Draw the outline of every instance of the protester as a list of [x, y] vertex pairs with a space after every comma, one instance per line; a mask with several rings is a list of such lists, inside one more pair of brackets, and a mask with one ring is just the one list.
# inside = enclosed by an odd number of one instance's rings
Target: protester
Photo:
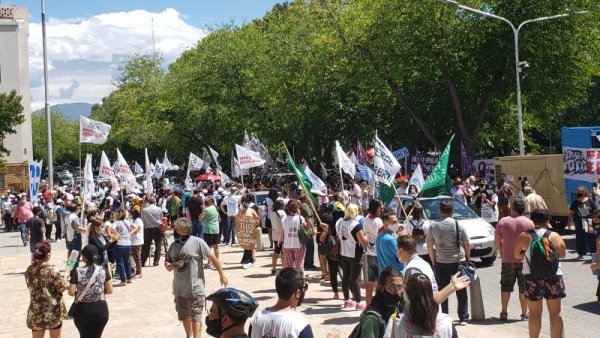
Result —
[[494, 189], [488, 184], [486, 183], [484, 191], [480, 194], [481, 198], [481, 217], [490, 224], [495, 227], [498, 221], [498, 217], [499, 213], [497, 204], [498, 202], [498, 196], [494, 193]]
[[[331, 211], [331, 206], [326, 206], [324, 211], [320, 217], [322, 222], [321, 226], [323, 230], [319, 237], [319, 238], [323, 246], [326, 242], [329, 247], [329, 251], [326, 254], [327, 263], [329, 275], [329, 279], [333, 293], [333, 299], [335, 300], [339, 299], [338, 283], [339, 261], [340, 258], [339, 253], [339, 242], [341, 241], [337, 236], [336, 228], [335, 225], [338, 218], [343, 217], [343, 213], [338, 211], [341, 214], [334, 219], [332, 209]], [[333, 250], [335, 246], [337, 249]]]
[[203, 198], [199, 195], [201, 188], [196, 188], [193, 193], [193, 196], [186, 202], [186, 206], [192, 223], [193, 229], [192, 235], [196, 237], [203, 238], [203, 227], [201, 219], [200, 221], [200, 216], [203, 210]]
[[108, 257], [108, 252], [113, 249], [120, 237], [118, 233], [114, 232], [110, 235], [108, 235], [102, 222], [100, 221], [103, 217], [95, 212], [87, 215], [90, 226], [88, 227], [89, 237], [89, 244], [95, 246], [98, 251], [99, 257], [97, 264], [103, 268], [107, 268], [109, 260]]
[[105, 298], [105, 294], [112, 294], [112, 277], [109, 271], [97, 265], [100, 258], [98, 251], [94, 245], [88, 245], [81, 250], [81, 256], [85, 266], [72, 269], [70, 273], [70, 278], [68, 290], [68, 294], [75, 297], [74, 301], [75, 305], [73, 316], [75, 325], [79, 332], [81, 338], [100, 338], [109, 318], [109, 310]]
[[151, 196], [148, 199], [148, 205], [142, 209], [141, 216], [144, 226], [144, 243], [142, 246], [141, 258], [142, 266], [146, 266], [145, 265], [150, 253], [150, 248], [153, 240], [154, 242], [154, 259], [153, 266], [158, 266], [159, 264], [161, 253], [162, 239], [163, 235], [161, 231], [163, 213], [161, 209], [157, 206], [155, 197]]
[[227, 286], [228, 282], [219, 260], [215, 258], [209, 247], [203, 239], [191, 236], [192, 227], [191, 222], [184, 218], [180, 218], [176, 222], [174, 230], [175, 241], [170, 245], [165, 257], [165, 269], [174, 272], [173, 285], [173, 293], [179, 320], [183, 322], [184, 329], [187, 337], [199, 338], [202, 325], [202, 319], [205, 297], [205, 281], [203, 260], [208, 259], [219, 273], [221, 285]]
[[519, 300], [521, 307], [521, 320], [525, 320], [528, 318], [527, 311], [527, 303], [524, 295], [525, 285], [522, 269], [523, 269], [523, 258], [514, 258], [514, 249], [518, 238], [522, 233], [531, 231], [535, 228], [533, 222], [528, 218], [524, 216], [526, 209], [526, 204], [523, 199], [518, 198], [513, 201], [511, 211], [511, 216], [502, 218], [496, 227], [495, 232], [495, 244], [500, 256], [502, 262], [500, 282], [501, 288], [501, 307], [500, 319], [505, 322], [508, 318], [507, 309], [509, 300], [514, 288], [515, 281], [517, 282], [519, 294]]
[[530, 262], [532, 259], [531, 241], [541, 236], [552, 243], [553, 249], [549, 244], [543, 245], [547, 256], [551, 255], [550, 250], [554, 250], [557, 256], [557, 260], [565, 257], [566, 253], [565, 243], [559, 234], [552, 232], [548, 230], [550, 218], [548, 210], [542, 209], [536, 209], [531, 212], [530, 217], [535, 226], [535, 230], [530, 233], [523, 232], [518, 237], [514, 252], [514, 257], [520, 259], [525, 258], [523, 262], [523, 273], [525, 281], [525, 290], [524, 294], [527, 299], [527, 303], [529, 311], [529, 336], [533, 338], [539, 337], [541, 326], [541, 320], [543, 309], [542, 299], [546, 299], [546, 304], [550, 319], [551, 330], [554, 337], [562, 337], [564, 332], [564, 326], [561, 307], [561, 299], [566, 297], [562, 269], [559, 261], [556, 270], [551, 276], [545, 278], [535, 277], [532, 275], [534, 271], [540, 268], [540, 266], [533, 266]]
[[306, 246], [299, 241], [298, 231], [300, 227], [304, 225], [306, 221], [300, 214], [300, 207], [301, 203], [297, 200], [291, 199], [286, 206], [288, 215], [282, 220], [283, 230], [281, 239], [282, 243], [283, 268], [292, 267], [304, 272], [304, 262], [306, 250]]
[[380, 230], [383, 226], [383, 223], [380, 217], [383, 206], [382, 201], [375, 199], [371, 199], [368, 206], [368, 211], [369, 213], [364, 222], [363, 230], [368, 239], [368, 243], [365, 249], [367, 268], [367, 273], [368, 279], [366, 289], [366, 305], [368, 306], [371, 302], [374, 289], [376, 288], [379, 275], [377, 260], [376, 240]]
[[202, 232], [203, 238], [208, 246], [212, 248], [214, 252], [214, 255], [217, 260], [219, 259], [219, 250], [218, 245], [220, 244], [219, 227], [219, 215], [217, 210], [215, 206], [215, 202], [212, 197], [208, 197], [204, 199], [204, 208], [200, 217], [202, 228]]
[[[336, 223], [336, 233], [341, 240], [340, 249], [340, 263], [342, 270], [342, 290], [344, 297], [344, 303], [343, 308], [354, 308], [361, 311], [365, 309], [366, 303], [361, 301], [361, 291], [358, 282], [362, 268], [363, 262], [362, 258], [363, 252], [363, 247], [368, 246], [368, 239], [364, 232], [362, 227], [356, 219], [358, 215], [359, 209], [357, 205], [353, 204], [349, 204], [346, 208], [345, 216]], [[352, 293], [354, 300], [350, 300], [350, 291]]]
[[26, 195], [23, 193], [20, 198], [20, 201], [16, 208], [17, 218], [21, 235], [21, 239], [23, 243], [23, 247], [27, 245], [26, 230], [26, 224], [28, 220], [32, 217], [33, 213], [33, 206], [27, 199]]
[[27, 327], [31, 329], [33, 338], [43, 338], [45, 333], [48, 329], [51, 338], [60, 337], [63, 320], [66, 314], [66, 309], [63, 298], [63, 293], [65, 289], [65, 284], [60, 272], [48, 263], [51, 256], [51, 247], [49, 243], [45, 242], [38, 242], [33, 253], [33, 263], [29, 266], [25, 272], [25, 278], [30, 296], [30, 301], [27, 313]]
[[417, 254], [424, 260], [431, 264], [428, 253], [426, 238], [426, 235], [430, 226], [430, 221], [423, 218], [423, 207], [418, 203], [412, 208], [412, 216], [406, 224], [405, 230], [408, 235], [412, 237], [417, 245]]
[[133, 224], [128, 220], [126, 218], [128, 213], [123, 209], [119, 209], [117, 212], [117, 220], [114, 226], [116, 232], [120, 237], [117, 244], [114, 248], [114, 252], [117, 269], [121, 282], [122, 283], [115, 285], [122, 287], [132, 282], [132, 277], [130, 261], [132, 241], [131, 240], [130, 235], [132, 231], [137, 231], [137, 226]]
[[282, 200], [279, 199], [274, 202], [271, 212], [271, 230], [274, 246], [274, 251], [272, 255], [272, 267], [271, 274], [274, 275], [277, 273], [277, 262], [279, 259], [281, 252], [283, 243], [281, 239], [283, 235], [283, 225], [282, 221], [286, 216], [284, 209], [284, 204]]
[[574, 223], [576, 234], [576, 248], [578, 256], [577, 259], [581, 260], [588, 252], [592, 253], [596, 253], [594, 230], [592, 226], [592, 221], [593, 215], [596, 211], [595, 205], [588, 196], [588, 190], [584, 187], [579, 187], [576, 191], [577, 198], [572, 202], [567, 223], [569, 226]]
[[[26, 238], [29, 243], [30, 247], [30, 251], [32, 255], [35, 250], [37, 244], [41, 242], [46, 241], [46, 232], [45, 221], [40, 217], [42, 213], [42, 209], [39, 205], [32, 208], [33, 216], [26, 223]], [[33, 256], [32, 261], [33, 263]]]
[[[248, 221], [252, 222], [253, 226], [253, 235], [255, 235], [257, 231], [260, 231], [260, 217], [256, 211], [251, 207], [252, 197], [247, 195], [242, 198], [242, 206], [237, 215], [236, 216], [236, 226], [238, 230], [242, 230], [239, 223]], [[255, 254], [256, 244], [252, 243], [251, 245], [244, 247], [244, 252], [241, 260], [242, 268], [246, 269], [250, 267], [254, 264], [255, 260]], [[260, 240], [260, 236], [256, 240]], [[238, 242], [240, 238], [238, 235]]]
[[167, 203], [167, 209], [169, 213], [171, 227], [173, 227], [176, 221], [179, 217], [180, 210], [181, 206], [181, 198], [180, 198], [178, 193], [172, 190], [168, 192], [172, 195], [168, 198]]
[[271, 188], [265, 201], [266, 211], [265, 226], [268, 230], [268, 234], [270, 243], [270, 248], [274, 248], [275, 243], [279, 238], [273, 236], [272, 225], [273, 221], [272, 218], [274, 217], [273, 208], [274, 204], [279, 198], [278, 192], [275, 188]]
[[433, 296], [431, 281], [429, 277], [425, 274], [417, 272], [412, 274], [406, 278], [404, 291], [403, 295], [404, 299], [404, 310], [397, 318], [393, 317], [387, 324], [385, 337], [400, 338], [404, 338], [420, 336], [427, 336], [439, 338], [448, 338], [459, 337], [453, 325], [451, 317], [446, 314], [439, 311], [439, 307]]
[[497, 189], [494, 190], [498, 197], [498, 203], [497, 203], [499, 211], [499, 219], [510, 216], [510, 208], [509, 199], [512, 194], [511, 190], [510, 185], [507, 181], [506, 174], [501, 174], [500, 178], [497, 183]]
[[299, 210], [300, 210], [300, 214], [305, 220], [307, 226], [312, 230], [313, 234], [310, 239], [305, 245], [306, 249], [304, 264], [304, 270], [313, 270], [318, 268], [314, 264], [314, 250], [315, 252], [314, 243], [315, 242], [314, 235], [316, 232], [316, 224], [319, 224], [316, 220], [308, 197], [304, 193], [297, 198], [301, 203]]
[[209, 314], [206, 318], [206, 330], [209, 335], [220, 338], [247, 338], [244, 328], [247, 319], [251, 318], [258, 306], [258, 302], [247, 293], [234, 288], [229, 287], [220, 289], [206, 297], [206, 301], [213, 301], [209, 310]]
[[396, 214], [391, 209], [387, 208], [381, 213], [381, 218], [383, 222], [383, 227], [377, 237], [376, 244], [378, 266], [379, 272], [388, 267], [393, 267], [400, 271], [404, 270], [404, 265], [400, 262], [396, 253], [397, 243], [397, 238], [400, 228]]
[[132, 213], [133, 227], [130, 234], [131, 245], [131, 255], [135, 264], [135, 274], [132, 278], [142, 278], [142, 266], [141, 253], [142, 247], [144, 243], [144, 226], [143, 221], [141, 218], [140, 205], [134, 205], [132, 209]]
[[81, 251], [82, 247], [82, 233], [88, 230], [82, 226], [80, 216], [80, 207], [75, 204], [70, 204], [68, 207], [69, 213], [67, 217], [65, 227], [68, 246], [68, 256], [70, 256], [72, 250]]
[[302, 271], [292, 267], [288, 267], [281, 270], [277, 276], [275, 282], [276, 290], [278, 298], [276, 304], [261, 311], [255, 316], [251, 322], [249, 332], [249, 336], [253, 338], [274, 337], [287, 337], [310, 338], [314, 337], [310, 323], [306, 320], [302, 314], [296, 311], [296, 308], [301, 305], [303, 301], [309, 285], [305, 282]]
[[235, 245], [236, 243], [236, 239], [235, 216], [239, 213], [240, 199], [241, 196], [236, 195], [238, 189], [235, 187], [230, 187], [230, 194], [224, 198], [221, 204], [221, 210], [227, 214], [227, 225], [224, 230], [223, 238], [223, 242], [226, 246], [228, 244]]
[[[428, 245], [428, 251], [434, 270], [437, 283], [439, 288], [445, 288], [451, 281], [451, 277], [458, 272], [458, 264], [463, 264], [470, 259], [470, 245], [468, 236], [464, 228], [456, 220], [452, 218], [453, 210], [453, 205], [451, 201], [444, 201], [440, 203], [441, 221], [432, 223], [426, 236]], [[460, 325], [466, 325], [466, 320], [469, 320], [468, 305], [468, 298], [466, 290], [457, 291], [458, 305], [457, 309]], [[448, 313], [448, 301], [446, 300], [442, 304], [442, 313]]]
[[[600, 255], [597, 255], [595, 261], [592, 261], [590, 268], [593, 272], [597, 274], [599, 268], [600, 270]], [[596, 243], [597, 252], [600, 252], [600, 230], [597, 226], [596, 228], [597, 232]], [[597, 276], [598, 282], [597, 291], [596, 289], [596, 294], [598, 305], [600, 305], [600, 276]]]
[[453, 182], [453, 184], [451, 190], [451, 195], [456, 199], [464, 203], [465, 204], [467, 204], [466, 196], [468, 193], [460, 177], [456, 177]]
[[362, 314], [358, 325], [359, 329], [359, 337], [372, 338], [383, 337], [388, 322], [391, 317], [401, 311], [401, 304], [403, 288], [403, 277], [400, 271], [392, 267], [387, 267], [381, 271], [376, 287], [376, 293], [371, 302]]
[[524, 198], [526, 205], [526, 209], [525, 214], [528, 215], [530, 214], [532, 210], [537, 209], [548, 209], [548, 208], [542, 196], [538, 195], [532, 187], [526, 186], [523, 191], [525, 198]]

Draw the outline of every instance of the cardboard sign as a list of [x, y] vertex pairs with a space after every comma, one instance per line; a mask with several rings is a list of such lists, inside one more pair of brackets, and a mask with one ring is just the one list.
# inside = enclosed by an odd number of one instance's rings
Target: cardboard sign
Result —
[[[254, 250], [256, 246], [256, 236], [257, 228], [260, 224], [260, 219], [257, 213], [252, 209], [248, 209], [245, 211], [241, 211], [237, 214], [235, 219], [236, 225], [236, 234], [238, 243], [243, 249], [248, 250]], [[260, 228], [257, 229], [260, 231]]]

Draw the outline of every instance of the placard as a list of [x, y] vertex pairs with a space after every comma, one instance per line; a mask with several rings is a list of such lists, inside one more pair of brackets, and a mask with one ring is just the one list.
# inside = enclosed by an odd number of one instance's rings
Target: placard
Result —
[[237, 214], [235, 219], [236, 225], [236, 235], [238, 243], [243, 249], [248, 250], [254, 250], [256, 246], [256, 229], [260, 230], [259, 226], [260, 222], [260, 219], [257, 213], [252, 209], [248, 209], [245, 211], [241, 211]]

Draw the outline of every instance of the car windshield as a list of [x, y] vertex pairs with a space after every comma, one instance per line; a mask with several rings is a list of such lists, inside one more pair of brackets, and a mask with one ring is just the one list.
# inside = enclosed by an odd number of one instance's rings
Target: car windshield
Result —
[[456, 219], [466, 219], [477, 218], [478, 216], [469, 208], [466, 205], [455, 199], [429, 199], [425, 200], [421, 200], [420, 202], [423, 207], [425, 215], [428, 219], [435, 220], [440, 220], [440, 203], [443, 201], [448, 200], [452, 201], [453, 207], [453, 213], [452, 217]]
[[255, 194], [255, 204], [257, 205], [261, 205], [265, 204], [266, 199], [268, 196], [268, 194]]

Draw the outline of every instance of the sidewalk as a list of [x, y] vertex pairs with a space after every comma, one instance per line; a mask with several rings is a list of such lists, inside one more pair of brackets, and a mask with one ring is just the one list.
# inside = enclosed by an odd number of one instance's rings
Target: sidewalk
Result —
[[[183, 336], [183, 328], [177, 320], [171, 291], [172, 275], [161, 266], [144, 268], [142, 279], [138, 279], [128, 286], [114, 289], [114, 294], [106, 296], [110, 312], [110, 319], [104, 331], [104, 337], [172, 337]], [[29, 263], [29, 249], [20, 245], [19, 232], [5, 233], [1, 232], [0, 237], [0, 296], [4, 311], [0, 311], [0, 338], [17, 337], [30, 337], [31, 333], [25, 323], [29, 297], [23, 274]], [[329, 283], [319, 283], [320, 271], [307, 271], [306, 275], [309, 286], [304, 303], [299, 309], [310, 322], [316, 337], [325, 337], [331, 329], [338, 329], [343, 337], [347, 337], [359, 318], [359, 311], [340, 311], [341, 300], [332, 300], [332, 294]], [[274, 281], [275, 277], [270, 274], [271, 251], [262, 251], [257, 253], [257, 262], [247, 270], [241, 269], [240, 261], [243, 251], [238, 247], [220, 246], [221, 258], [230, 285], [248, 292], [255, 297], [260, 304], [259, 310], [275, 304], [276, 296]], [[526, 325], [515, 325], [503, 323], [493, 319], [457, 328], [460, 337], [483, 337], [490, 338], [523, 337], [527, 336]], [[66, 260], [66, 250], [63, 241], [53, 243], [51, 263], [62, 269]], [[214, 270], [206, 270], [207, 292], [211, 293], [220, 287], [218, 273]], [[63, 324], [63, 337], [77, 337], [78, 333], [72, 320], [65, 320]], [[73, 299], [65, 293], [65, 301], [68, 309]], [[450, 304], [456, 304], [455, 297]], [[455, 309], [451, 309], [450, 313], [455, 313]]]

